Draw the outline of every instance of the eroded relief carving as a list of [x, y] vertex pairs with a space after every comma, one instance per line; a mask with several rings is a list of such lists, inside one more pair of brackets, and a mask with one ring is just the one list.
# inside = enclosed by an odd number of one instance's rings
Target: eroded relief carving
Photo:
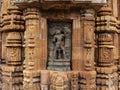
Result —
[[94, 64], [92, 60], [92, 49], [91, 48], [87, 48], [85, 51], [85, 58], [87, 59], [84, 60], [85, 70], [89, 70], [93, 69], [93, 64]]
[[11, 48], [10, 51], [9, 55], [11, 56], [9, 56], [10, 60], [14, 61], [19, 60], [20, 60], [19, 56], [20, 54], [20, 50], [16, 48]]
[[29, 56], [29, 60], [34, 60], [34, 48], [30, 48], [29, 50], [30, 50], [28, 54]]
[[105, 49], [102, 49], [103, 54], [101, 56], [101, 60], [110, 61], [111, 61], [112, 56], [111, 58], [112, 54], [111, 53], [112, 50], [107, 48], [103, 48]]
[[64, 32], [63, 34], [60, 30], [56, 30], [55, 33], [54, 37], [53, 38], [54, 47], [54, 51], [53, 55], [54, 53], [54, 58], [57, 59], [65, 59], [66, 58], [66, 54], [65, 50], [66, 52], [64, 44], [65, 42], [65, 37]]
[[78, 81], [79, 83], [79, 74], [75, 72], [71, 75], [71, 90], [78, 90], [79, 86]]
[[61, 74], [53, 73], [55, 74], [51, 75], [51, 78], [50, 83], [51, 81], [50, 86], [50, 90], [69, 90], [69, 82], [68, 77], [64, 74], [66, 73], [64, 73], [60, 75]]
[[[71, 23], [67, 22], [63, 22], [58, 21], [54, 22], [49, 22], [48, 25], [48, 38], [49, 36], [48, 41], [48, 62], [49, 60], [48, 65], [48, 69], [52, 70], [63, 71], [70, 70], [70, 66], [71, 52]], [[56, 67], [60, 66], [63, 68], [58, 68]]]

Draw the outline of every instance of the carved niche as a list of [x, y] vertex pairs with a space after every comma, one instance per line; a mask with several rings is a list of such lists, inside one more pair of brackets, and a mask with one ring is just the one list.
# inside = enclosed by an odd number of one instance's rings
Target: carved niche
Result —
[[50, 70], [63, 71], [71, 70], [70, 63], [71, 65], [70, 61], [71, 63], [70, 59], [71, 61], [71, 32], [72, 24], [70, 22], [56, 21], [49, 21], [48, 24], [48, 67], [46, 67]]

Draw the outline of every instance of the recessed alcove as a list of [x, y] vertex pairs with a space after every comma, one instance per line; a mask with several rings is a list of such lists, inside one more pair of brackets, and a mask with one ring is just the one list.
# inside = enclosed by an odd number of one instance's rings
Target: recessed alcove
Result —
[[72, 24], [71, 22], [63, 21], [48, 21], [48, 59], [47, 66], [48, 64], [47, 68], [48, 70], [63, 71], [70, 71], [71, 69], [71, 47], [72, 49], [71, 45], [72, 35], [71, 37], [72, 33]]

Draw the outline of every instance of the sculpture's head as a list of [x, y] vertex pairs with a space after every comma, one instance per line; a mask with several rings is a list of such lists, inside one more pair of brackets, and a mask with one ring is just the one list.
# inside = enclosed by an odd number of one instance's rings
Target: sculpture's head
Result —
[[58, 34], [62, 33], [61, 32], [58, 28], [55, 33]]

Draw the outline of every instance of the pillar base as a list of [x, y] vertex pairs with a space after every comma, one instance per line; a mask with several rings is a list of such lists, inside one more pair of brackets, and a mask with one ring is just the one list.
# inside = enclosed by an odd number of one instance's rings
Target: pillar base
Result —
[[2, 73], [2, 90], [23, 90], [23, 82], [22, 84], [23, 80], [23, 72], [22, 74], [23, 68], [20, 66], [9, 66], [3, 65], [2, 67], [1, 65]]

